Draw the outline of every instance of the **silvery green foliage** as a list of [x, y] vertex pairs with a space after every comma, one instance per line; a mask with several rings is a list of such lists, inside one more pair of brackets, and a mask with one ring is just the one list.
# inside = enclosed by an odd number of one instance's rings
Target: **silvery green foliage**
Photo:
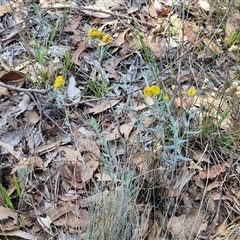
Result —
[[145, 82], [147, 86], [150, 81], [150, 75], [149, 71], [145, 70], [141, 70], [141, 75], [142, 73], [143, 78], [145, 81]]
[[[200, 133], [202, 131], [196, 131], [190, 130], [190, 125], [191, 121], [193, 121], [196, 116], [198, 109], [193, 110], [183, 109], [182, 115], [179, 117], [174, 116], [174, 112], [170, 110], [172, 102], [170, 101], [162, 101], [158, 100], [151, 108], [153, 110], [154, 114], [157, 118], [158, 124], [155, 128], [149, 128], [148, 130], [156, 133], [160, 137], [160, 141], [163, 146], [163, 150], [159, 157], [165, 161], [175, 166], [178, 161], [190, 161], [191, 159], [187, 157], [182, 155], [181, 149], [184, 145], [187, 150], [188, 141], [189, 137], [194, 136]], [[181, 132], [180, 129], [180, 125], [181, 127]], [[168, 129], [168, 131], [165, 130]]]
[[95, 54], [99, 62], [101, 63], [101, 62], [107, 53], [109, 48], [109, 46], [107, 45], [105, 46], [103, 46], [97, 50], [96, 54]]

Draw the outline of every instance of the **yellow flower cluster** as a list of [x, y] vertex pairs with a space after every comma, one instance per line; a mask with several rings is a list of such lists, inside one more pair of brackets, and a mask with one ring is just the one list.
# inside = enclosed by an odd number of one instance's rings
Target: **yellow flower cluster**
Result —
[[150, 97], [154, 95], [156, 96], [160, 94], [161, 92], [161, 90], [158, 86], [154, 85], [150, 87], [145, 87], [143, 92], [145, 97]]
[[92, 39], [96, 38], [100, 40], [105, 44], [106, 44], [110, 43], [111, 39], [111, 35], [98, 30], [97, 28], [93, 27], [89, 33], [88, 32], [88, 37], [92, 38]]
[[188, 93], [187, 91], [188, 96], [193, 97], [195, 96], [197, 91], [196, 91], [195, 87], [191, 87], [188, 91]]
[[64, 77], [63, 79], [63, 75], [62, 77], [61, 75], [57, 77], [54, 84], [54, 88], [58, 90], [61, 89], [62, 86], [65, 82]]

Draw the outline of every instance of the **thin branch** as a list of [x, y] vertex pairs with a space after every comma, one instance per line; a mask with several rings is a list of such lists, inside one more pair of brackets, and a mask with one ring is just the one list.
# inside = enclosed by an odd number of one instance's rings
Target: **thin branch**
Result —
[[29, 88], [29, 89], [24, 88], [20, 88], [13, 86], [8, 85], [6, 84], [0, 83], [0, 87], [3, 87], [13, 91], [21, 92], [30, 93], [36, 93], [45, 94], [51, 90], [53, 88], [46, 89], [48, 90], [42, 89], [43, 90], [33, 89]]

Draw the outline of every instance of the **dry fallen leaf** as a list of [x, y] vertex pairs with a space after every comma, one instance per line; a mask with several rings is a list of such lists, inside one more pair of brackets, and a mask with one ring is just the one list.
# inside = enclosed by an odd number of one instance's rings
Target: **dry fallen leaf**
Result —
[[[59, 168], [60, 173], [65, 180], [72, 185], [76, 185], [76, 187], [81, 188], [84, 186], [84, 183], [91, 179], [91, 178], [98, 167], [99, 165], [99, 160], [94, 156], [96, 155], [91, 155], [91, 153], [86, 152], [86, 153], [81, 153], [83, 152], [83, 151], [87, 151], [85, 148], [80, 146], [77, 151], [69, 146], [65, 146], [59, 147], [58, 151], [64, 151], [66, 160], [68, 164], [72, 167], [72, 170], [75, 170], [75, 176], [69, 171], [68, 171], [63, 167]], [[100, 151], [96, 145], [92, 140], [87, 141], [90, 144], [86, 144], [87, 148], [91, 151], [98, 155], [100, 155], [99, 151]], [[79, 140], [80, 144], [82, 143], [83, 145], [83, 140]]]
[[25, 78], [24, 74], [23, 74], [19, 72], [14, 71], [10, 71], [6, 73], [4, 73], [4, 74], [0, 76], [0, 81], [3, 82], [8, 82], [18, 80]]
[[58, 198], [63, 201], [69, 202], [74, 201], [80, 199], [81, 199], [80, 195], [75, 194], [73, 195], [68, 196], [70, 195], [59, 195]]
[[139, 41], [137, 37], [131, 33], [130, 32], [127, 36], [126, 34], [126, 41], [124, 43], [125, 48], [123, 48], [118, 52], [122, 55], [126, 55], [125, 54], [129, 53], [129, 49], [133, 51], [139, 50], [140, 49], [140, 45]]
[[10, 93], [9, 93], [8, 89], [0, 86], [0, 97], [3, 96], [9, 96]]
[[200, 232], [206, 230], [208, 223], [205, 219], [204, 213], [203, 213], [198, 209], [194, 209], [188, 214], [183, 214], [179, 216], [178, 217], [174, 216], [169, 220], [169, 224], [168, 225], [174, 235], [178, 237], [178, 239], [184, 240], [193, 239], [198, 239], [196, 238], [195, 238]]
[[72, 75], [69, 79], [69, 81], [67, 89], [68, 98], [71, 102], [75, 104], [80, 102], [81, 98], [81, 92], [79, 88], [77, 87], [76, 86], [76, 81], [74, 77]]
[[14, 148], [15, 147], [11, 145], [3, 142], [0, 142], [0, 147], [4, 148], [7, 152], [20, 161], [24, 158], [22, 157], [20, 152], [15, 150]]
[[18, 238], [16, 239], [34, 240], [39, 240], [39, 237], [37, 237], [29, 233], [25, 232], [21, 230], [15, 230], [11, 231], [8, 231], [0, 232], [0, 236], [4, 236], [5, 240], [7, 238], [5, 238], [6, 236], [13, 237], [14, 239]]
[[[67, 183], [72, 187], [75, 189], [83, 189], [85, 185], [83, 181], [82, 182], [81, 171], [78, 166], [72, 167], [71, 166], [71, 170], [67, 169], [67, 167], [59, 166], [58, 168], [58, 172], [61, 177], [62, 181]], [[76, 172], [77, 171], [79, 172]]]
[[199, 7], [206, 11], [209, 11], [210, 9], [210, 5], [208, 1], [206, 0], [198, 0], [198, 3]]
[[36, 153], [38, 153], [39, 155], [46, 154], [44, 153], [49, 152], [56, 149], [58, 146], [65, 145], [71, 142], [72, 138], [68, 136], [70, 135], [60, 134], [59, 134], [57, 138], [58, 139], [51, 139], [47, 144], [45, 143], [42, 144], [37, 148]]
[[141, 102], [139, 101], [140, 102], [135, 101], [133, 108], [133, 109], [137, 111], [142, 110], [148, 107], [148, 105], [150, 106], [154, 104], [155, 103], [153, 99], [151, 98], [147, 98], [144, 100], [144, 104], [141, 100]]
[[100, 113], [108, 109], [109, 109], [117, 104], [122, 100], [120, 99], [117, 100], [103, 101], [99, 104], [94, 107], [89, 109], [88, 112], [91, 113], [95, 114]]
[[[124, 138], [127, 139], [129, 138], [130, 133], [132, 130], [136, 121], [132, 121], [132, 122], [124, 124], [123, 123], [120, 127], [120, 131], [123, 136], [124, 134]], [[105, 135], [105, 139], [108, 141], [115, 140], [120, 138], [120, 135], [118, 129], [115, 128], [112, 132], [110, 132]]]
[[66, 214], [63, 215], [58, 219], [53, 222], [53, 225], [58, 226], [62, 226], [67, 229], [70, 233], [77, 233], [79, 238], [80, 239], [84, 239], [84, 235], [87, 228], [88, 228], [90, 219], [89, 215], [89, 211], [88, 211], [85, 209], [77, 209], [73, 211], [70, 211]]
[[117, 46], [121, 46], [125, 41], [126, 37], [126, 34], [131, 31], [131, 28], [130, 27], [126, 29], [118, 35], [118, 37], [114, 40], [113, 44]]
[[53, 222], [59, 218], [63, 215], [72, 211], [76, 209], [76, 205], [71, 203], [72, 202], [68, 202], [63, 204], [61, 202], [56, 208], [47, 210], [46, 213], [46, 214], [51, 220]]
[[45, 195], [45, 186], [42, 184], [38, 184], [38, 185], [34, 187], [34, 188], [31, 192], [31, 194], [35, 204], [37, 205], [35, 206], [40, 206], [40, 205], [43, 201], [43, 199]]
[[107, 181], [111, 181], [114, 179], [112, 177], [105, 173], [97, 173], [93, 176], [98, 180], [96, 181], [104, 181], [102, 182]]
[[157, 16], [157, 12], [155, 8], [155, 5], [153, 0], [150, 0], [148, 7], [148, 11], [150, 16], [153, 18]]
[[29, 124], [33, 124], [33, 125], [37, 123], [40, 119], [40, 117], [36, 111], [37, 110], [32, 109], [32, 110], [27, 111], [25, 115], [26, 119], [26, 120]]
[[226, 164], [218, 164], [214, 165], [209, 169], [204, 170], [199, 172], [199, 177], [202, 179], [213, 179], [217, 177], [218, 175], [226, 171], [226, 166], [227, 168]]
[[50, 218], [48, 217], [50, 216], [43, 217], [39, 217], [41, 216], [37, 217], [37, 220], [38, 222], [44, 230], [45, 231], [49, 233], [51, 236], [52, 234], [52, 228], [51, 224], [52, 222]]
[[206, 46], [216, 54], [222, 54], [223, 52], [223, 50], [214, 42], [210, 39], [208, 38], [204, 38], [203, 41]]
[[11, 209], [0, 206], [0, 210], [1, 214], [0, 215], [1, 227], [1, 231], [9, 231], [19, 229], [20, 226], [18, 224], [18, 214], [16, 213], [12, 210]]
[[69, 32], [75, 32], [73, 33], [77, 32], [76, 30], [80, 23], [81, 17], [80, 15], [72, 19], [70, 23], [64, 28], [64, 31]]
[[73, 54], [72, 58], [72, 62], [76, 64], [77, 65], [81, 66], [81, 65], [78, 59], [81, 53], [86, 50], [88, 46], [88, 42], [84, 41], [85, 42], [80, 42], [77, 49]]
[[11, 14], [11, 9], [9, 4], [8, 3], [3, 5], [1, 3], [0, 8], [0, 16], [1, 18], [4, 14], [8, 13]]

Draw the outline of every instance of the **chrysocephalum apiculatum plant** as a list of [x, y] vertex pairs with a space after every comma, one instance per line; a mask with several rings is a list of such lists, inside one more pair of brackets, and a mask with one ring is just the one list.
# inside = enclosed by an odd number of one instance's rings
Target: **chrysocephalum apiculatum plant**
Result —
[[[157, 137], [154, 144], [160, 143], [163, 147], [160, 156], [161, 159], [175, 166], [178, 161], [189, 161], [192, 159], [188, 158], [187, 148], [188, 142], [191, 137], [196, 135], [200, 133], [200, 131], [192, 130], [191, 127], [191, 122], [196, 116], [198, 110], [193, 108], [194, 98], [197, 92], [194, 86], [189, 89], [186, 94], [190, 98], [191, 106], [188, 108], [183, 108], [180, 116], [177, 116], [176, 111], [173, 104], [174, 98], [169, 100], [169, 96], [166, 92], [165, 89], [161, 90], [159, 86], [155, 85], [149, 86], [148, 79], [150, 79], [149, 75], [150, 73], [145, 71], [143, 74], [144, 78], [145, 78], [146, 86], [143, 91], [145, 98], [150, 98], [154, 99], [154, 104], [150, 105], [148, 101], [144, 101], [151, 111], [151, 115], [155, 116], [156, 120], [155, 125], [147, 129], [149, 136], [153, 134]], [[186, 151], [182, 152], [182, 147], [186, 147]], [[144, 111], [140, 114], [146, 114]]]

